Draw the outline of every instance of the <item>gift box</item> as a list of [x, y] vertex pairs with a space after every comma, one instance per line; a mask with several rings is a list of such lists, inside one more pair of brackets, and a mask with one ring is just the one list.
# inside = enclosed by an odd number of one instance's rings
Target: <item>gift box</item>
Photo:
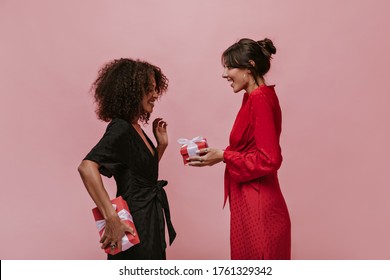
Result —
[[[128, 232], [124, 235], [121, 241], [122, 245], [122, 251], [124, 251], [141, 242], [140, 241], [134, 225], [133, 220], [126, 202], [121, 196], [111, 200], [112, 205], [118, 214], [121, 220], [127, 224], [134, 229], [135, 236]], [[92, 209], [93, 215], [95, 219], [97, 228], [99, 232], [100, 237], [103, 235], [106, 223], [101, 213], [97, 207]], [[105, 248], [105, 252], [109, 254], [114, 255], [121, 251], [116, 246], [113, 250], [109, 246]]]
[[197, 154], [196, 151], [202, 149], [206, 148], [208, 147], [207, 140], [201, 136], [198, 136], [190, 140], [183, 138], [178, 139], [178, 143], [182, 145], [181, 149], [180, 150], [181, 156], [182, 154], [184, 164], [188, 164], [187, 158], [198, 155], [200, 156], [205, 155], [205, 153]]

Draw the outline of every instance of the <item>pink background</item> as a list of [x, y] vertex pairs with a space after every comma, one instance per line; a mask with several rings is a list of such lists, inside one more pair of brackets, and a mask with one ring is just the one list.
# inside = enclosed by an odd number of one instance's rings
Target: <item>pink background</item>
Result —
[[[91, 211], [94, 205], [83, 186], [76, 166], [103, 134], [106, 125], [95, 118], [93, 101], [88, 90], [102, 64], [114, 58], [124, 57], [141, 58], [161, 67], [170, 80], [170, 90], [157, 105], [153, 117], [162, 116], [169, 124], [170, 145], [161, 163], [161, 178], [169, 181], [167, 188], [174, 225], [178, 233], [177, 239], [167, 252], [169, 259], [229, 259], [229, 208], [222, 209], [224, 165], [200, 169], [184, 167], [176, 140], [181, 137], [191, 138], [200, 135], [207, 137], [210, 145], [222, 148], [227, 146], [229, 133], [243, 94], [234, 94], [226, 81], [221, 78], [220, 55], [224, 49], [242, 37], [261, 39], [267, 36], [273, 40], [278, 50], [267, 79], [270, 84], [275, 83], [284, 114], [282, 141], [284, 160], [280, 173], [281, 186], [291, 213], [292, 225], [292, 258], [297, 259], [390, 259], [390, 190], [389, 177], [390, 157], [389, 92], [387, 84], [390, 64], [389, 0], [374, 0], [283, 1], [279, 0], [251, 1], [214, 0], [188, 1], [175, 0], [155, 1], [50, 0], [22, 1], [0, 0], [0, 161], [1, 183], [0, 210], [0, 259], [104, 259]], [[115, 183], [111, 180], [104, 180], [111, 195], [115, 195]]]

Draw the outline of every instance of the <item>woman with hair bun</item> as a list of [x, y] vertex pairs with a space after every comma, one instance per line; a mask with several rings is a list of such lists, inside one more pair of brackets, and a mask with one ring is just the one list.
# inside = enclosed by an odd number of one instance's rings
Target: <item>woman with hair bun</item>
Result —
[[282, 162], [281, 148], [279, 143], [282, 126], [281, 122], [282, 118], [280, 105], [273, 85], [267, 85], [264, 77], [270, 69], [271, 56], [276, 53], [276, 49], [271, 40], [267, 38], [259, 41], [244, 38], [235, 43], [224, 51], [221, 58], [224, 69], [222, 77], [228, 81], [236, 94], [244, 89], [243, 101], [230, 134], [229, 145], [226, 149], [208, 148], [198, 151], [203, 156], [194, 156], [189, 158], [189, 166], [210, 166], [223, 161], [226, 165], [224, 181], [225, 187], [224, 205], [229, 197], [231, 217], [230, 239], [231, 247], [231, 259], [291, 259], [291, 225], [288, 209], [281, 191], [278, 180], [278, 171]]

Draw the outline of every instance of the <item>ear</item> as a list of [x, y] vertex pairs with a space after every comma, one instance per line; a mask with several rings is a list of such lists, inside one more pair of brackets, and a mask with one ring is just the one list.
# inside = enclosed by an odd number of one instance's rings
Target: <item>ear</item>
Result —
[[255, 62], [253, 60], [249, 60], [249, 62], [254, 68], [255, 66]]

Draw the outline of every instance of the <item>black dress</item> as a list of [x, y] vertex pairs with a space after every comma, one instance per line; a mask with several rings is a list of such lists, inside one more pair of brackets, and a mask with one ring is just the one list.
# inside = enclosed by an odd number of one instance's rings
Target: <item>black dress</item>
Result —
[[163, 188], [167, 183], [166, 181], [158, 181], [158, 155], [155, 147], [149, 138], [144, 134], [154, 151], [154, 156], [150, 151], [140, 136], [129, 121], [117, 118], [110, 122], [103, 137], [84, 159], [96, 162], [100, 165], [100, 173], [105, 176], [110, 177], [114, 176], [117, 186], [117, 196], [122, 196], [127, 202], [136, 228], [140, 239], [140, 243], [123, 252], [113, 255], [108, 255], [108, 259], [166, 259], [165, 248], [166, 250], [164, 216], [167, 223], [170, 243], [172, 243], [176, 235], [171, 222], [168, 203], [166, 194]]

